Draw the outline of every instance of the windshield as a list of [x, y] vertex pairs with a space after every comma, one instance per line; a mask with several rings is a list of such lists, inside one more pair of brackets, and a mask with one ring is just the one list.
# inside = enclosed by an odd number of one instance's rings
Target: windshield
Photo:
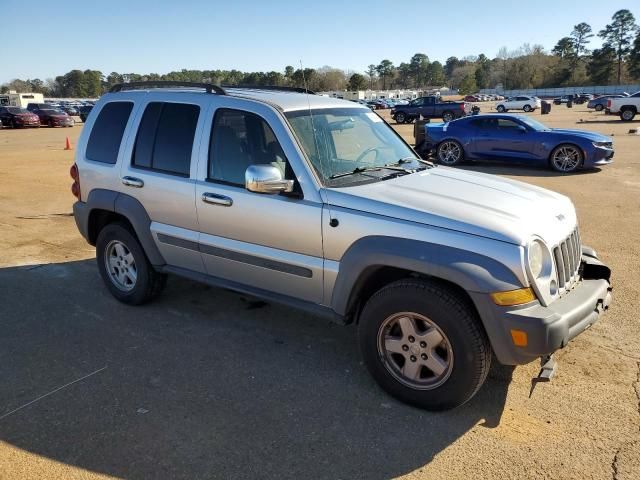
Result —
[[380, 177], [360, 175], [342, 178], [338, 181], [329, 177], [360, 169], [367, 169], [396, 164], [401, 160], [413, 159], [418, 160], [414, 153], [376, 113], [362, 109], [342, 108], [344, 109], [325, 109], [311, 110], [300, 111], [285, 113], [306, 154], [324, 184], [331, 186], [337, 186], [355, 182], [378, 180]]
[[551, 130], [547, 126], [529, 117], [521, 116], [523, 117], [519, 117], [519, 120], [526, 124], [527, 126], [536, 131], [546, 131]]
[[27, 110], [23, 108], [17, 107], [8, 107], [7, 109], [9, 113], [16, 114], [27, 114], [32, 113]]

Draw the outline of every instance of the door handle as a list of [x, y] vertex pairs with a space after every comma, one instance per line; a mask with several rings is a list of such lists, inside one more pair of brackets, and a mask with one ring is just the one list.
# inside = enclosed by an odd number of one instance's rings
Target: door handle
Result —
[[143, 188], [144, 184], [143, 180], [134, 177], [126, 176], [122, 178], [122, 183], [127, 186], [138, 188]]
[[206, 192], [202, 194], [202, 200], [206, 203], [222, 206], [231, 207], [234, 201], [229, 197], [222, 195], [214, 193]]

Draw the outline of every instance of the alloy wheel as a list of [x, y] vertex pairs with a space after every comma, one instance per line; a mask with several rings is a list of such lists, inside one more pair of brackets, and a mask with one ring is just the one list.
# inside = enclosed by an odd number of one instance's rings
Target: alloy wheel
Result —
[[441, 163], [447, 164], [451, 165], [457, 163], [462, 157], [462, 150], [460, 146], [457, 142], [447, 141], [440, 145], [438, 149], [438, 158]]
[[425, 316], [412, 312], [402, 312], [392, 315], [383, 321], [378, 332], [378, 352], [385, 367], [396, 380], [409, 387], [420, 390], [429, 390], [434, 389], [443, 384], [450, 377], [453, 367], [453, 353], [450, 341], [445, 334], [435, 323]]
[[123, 291], [130, 291], [135, 287], [137, 279], [138, 272], [134, 257], [125, 244], [117, 240], [111, 240], [105, 249], [104, 259], [106, 270], [112, 283], [119, 289]]
[[575, 170], [579, 165], [581, 158], [581, 154], [575, 147], [569, 146], [563, 146], [556, 150], [553, 156], [552, 161], [557, 171], [568, 172]]

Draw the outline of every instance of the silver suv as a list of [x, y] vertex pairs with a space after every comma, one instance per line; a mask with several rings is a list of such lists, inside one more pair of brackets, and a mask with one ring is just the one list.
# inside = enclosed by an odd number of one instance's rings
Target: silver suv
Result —
[[206, 84], [152, 83], [119, 84], [98, 101], [81, 135], [72, 169], [75, 219], [80, 232], [95, 249], [99, 271], [108, 289], [120, 302], [142, 304], [161, 292], [170, 273], [314, 312], [344, 324], [357, 323], [360, 348], [369, 371], [386, 391], [402, 400], [427, 409], [447, 409], [463, 404], [477, 392], [487, 376], [493, 354], [501, 364], [516, 365], [547, 357], [596, 322], [610, 302], [610, 271], [590, 248], [581, 245], [575, 210], [570, 200], [562, 195], [512, 180], [434, 165], [423, 160], [376, 114], [367, 107], [297, 89], [218, 87]]

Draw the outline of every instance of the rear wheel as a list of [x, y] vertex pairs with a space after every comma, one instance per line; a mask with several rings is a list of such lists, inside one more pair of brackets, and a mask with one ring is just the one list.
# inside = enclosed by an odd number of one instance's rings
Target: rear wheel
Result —
[[550, 159], [551, 167], [558, 172], [566, 173], [570, 173], [578, 169], [583, 160], [583, 155], [580, 149], [574, 145], [568, 144], [560, 145], [553, 150]]
[[442, 115], [442, 118], [445, 123], [447, 123], [451, 121], [455, 118], [453, 112], [449, 111], [445, 111]]
[[497, 111], [500, 113], [502, 113], [506, 112], [506, 108], [502, 105], [498, 105], [497, 107]]
[[526, 112], [530, 112], [532, 111], [532, 107], [530, 105], [526, 104], [525, 106], [524, 104], [523, 110]]
[[604, 108], [604, 106], [600, 104], [598, 104], [595, 106], [595, 110], [599, 112], [603, 110]]
[[166, 284], [166, 275], [156, 272], [148, 260], [138, 240], [126, 225], [121, 223], [113, 223], [104, 227], [99, 233], [96, 244], [96, 255], [99, 271], [107, 287], [115, 298], [124, 303], [134, 305], [145, 303], [159, 294]]
[[404, 124], [406, 121], [406, 117], [404, 113], [400, 112], [396, 114], [395, 119], [398, 124]]
[[474, 396], [485, 380], [491, 363], [491, 348], [475, 311], [463, 298], [447, 288], [424, 280], [410, 279], [395, 282], [383, 288], [373, 295], [365, 305], [359, 320], [358, 336], [361, 351], [367, 367], [372, 375], [382, 388], [398, 399], [428, 410], [444, 410], [460, 406]]
[[464, 158], [464, 151], [462, 145], [458, 142], [454, 140], [446, 140], [439, 144], [436, 151], [436, 156], [439, 163], [450, 166], [458, 164], [462, 162]]
[[635, 118], [636, 113], [635, 109], [628, 107], [621, 109], [620, 116], [621, 120], [626, 121], [631, 121]]

